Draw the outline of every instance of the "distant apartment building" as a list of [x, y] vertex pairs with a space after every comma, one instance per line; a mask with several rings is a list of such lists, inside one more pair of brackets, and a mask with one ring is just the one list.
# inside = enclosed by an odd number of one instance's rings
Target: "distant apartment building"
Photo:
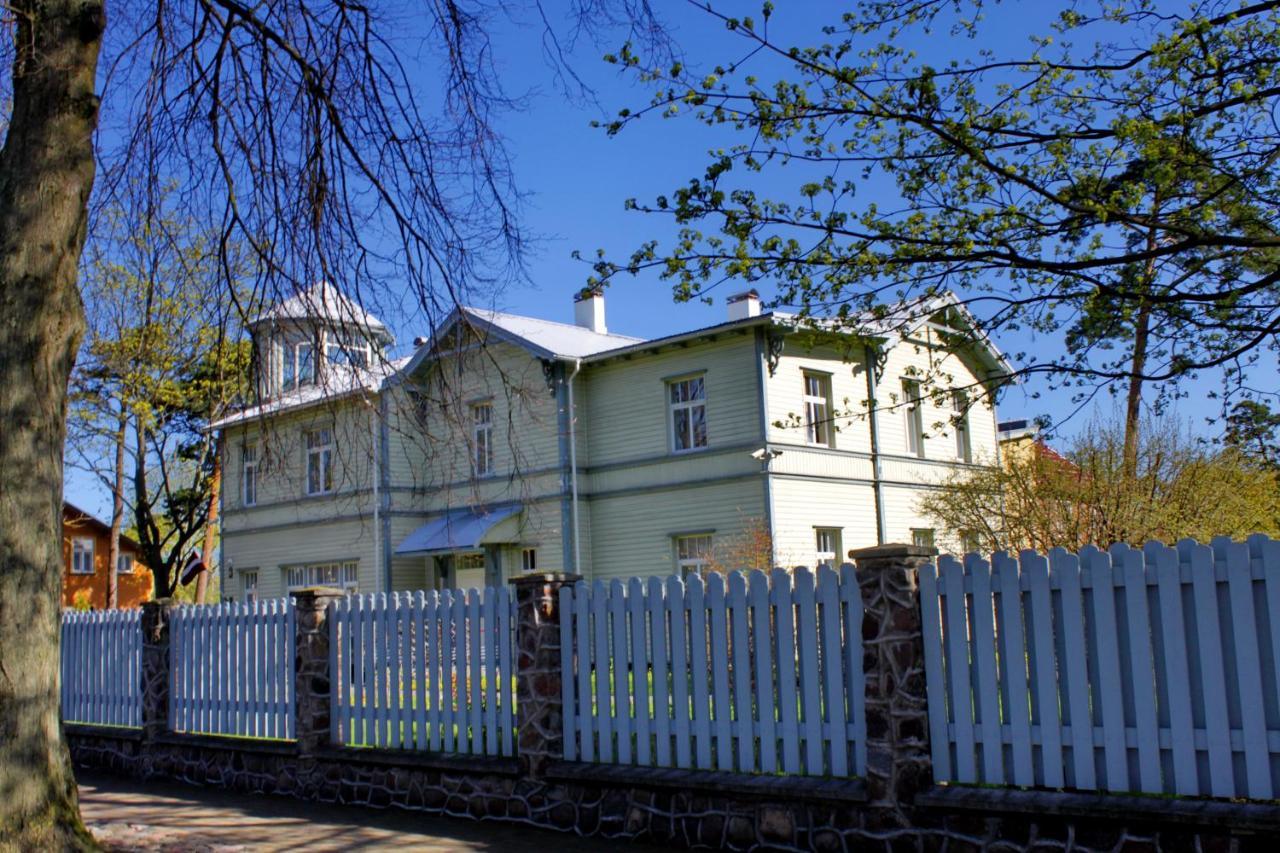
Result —
[[471, 308], [457, 309], [403, 360], [384, 357], [391, 340], [385, 325], [328, 285], [319, 285], [268, 311], [251, 326], [261, 365], [261, 402], [215, 424], [224, 435], [223, 565], [229, 568], [226, 592], [235, 597], [273, 596], [317, 583], [369, 591], [490, 585], [524, 571], [569, 571], [600, 579], [734, 568], [749, 558], [782, 565], [840, 562], [850, 549], [888, 541], [933, 543], [933, 532], [916, 510], [918, 496], [957, 468], [996, 457], [995, 391], [1011, 368], [951, 296], [915, 307], [920, 321], [905, 326], [894, 315], [877, 321], [884, 332], [858, 335], [823, 330], [792, 315], [763, 311], [754, 291], [730, 299], [724, 323], [644, 340], [608, 331], [602, 294], [584, 291], [574, 302], [574, 324]]

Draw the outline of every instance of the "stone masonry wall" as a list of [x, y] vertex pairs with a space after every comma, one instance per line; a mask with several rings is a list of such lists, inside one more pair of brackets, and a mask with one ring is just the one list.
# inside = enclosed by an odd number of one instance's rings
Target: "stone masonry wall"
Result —
[[143, 612], [143, 728], [135, 731], [68, 725], [67, 734], [75, 763], [146, 778], [167, 778], [200, 785], [378, 808], [393, 807], [475, 819], [500, 820], [609, 839], [728, 850], [1063, 851], [1275, 850], [1280, 833], [1280, 808], [1252, 804], [934, 786], [930, 760], [916, 572], [934, 552], [908, 546], [885, 546], [854, 553], [864, 605], [863, 631], [868, 763], [866, 779], [816, 779], [597, 765], [562, 761], [558, 590], [574, 576], [531, 575], [516, 581], [517, 627], [518, 759], [451, 756], [404, 751], [341, 748], [330, 745], [327, 607], [337, 590], [309, 590], [297, 595], [296, 742], [176, 735], [167, 730], [168, 603], [154, 602]]

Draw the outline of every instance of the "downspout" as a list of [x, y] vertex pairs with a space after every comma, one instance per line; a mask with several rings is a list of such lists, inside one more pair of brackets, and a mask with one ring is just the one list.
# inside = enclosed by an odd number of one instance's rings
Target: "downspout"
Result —
[[872, 465], [874, 503], [876, 520], [877, 545], [887, 544], [887, 533], [885, 521], [883, 486], [877, 412], [878, 408], [875, 359], [872, 347], [868, 344], [865, 348], [865, 360], [869, 413], [869, 430]]
[[[371, 471], [373, 510], [373, 558], [376, 566], [381, 560], [380, 474], [381, 470], [379, 421], [377, 407], [370, 407]], [[389, 566], [384, 565], [382, 574], [383, 591], [390, 591], [390, 580]]]
[[577, 357], [574, 361], [575, 366], [567, 381], [567, 395], [569, 435], [572, 528], [574, 555], [573, 572], [581, 574], [579, 523], [578, 484], [576, 453], [576, 413], [574, 393], [574, 381], [581, 369], [581, 359]]

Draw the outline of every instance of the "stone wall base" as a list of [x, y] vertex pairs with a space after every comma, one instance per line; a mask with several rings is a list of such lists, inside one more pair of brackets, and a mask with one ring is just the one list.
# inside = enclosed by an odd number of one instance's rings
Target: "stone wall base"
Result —
[[1121, 816], [1078, 816], [983, 808], [972, 801], [913, 808], [909, 814], [886, 812], [867, 805], [860, 781], [797, 780], [792, 794], [783, 778], [735, 777], [718, 784], [713, 774], [632, 769], [623, 777], [614, 768], [554, 763], [542, 782], [523, 779], [516, 759], [469, 759], [362, 749], [327, 749], [314, 756], [301, 757], [292, 743], [173, 735], [146, 744], [139, 732], [74, 726], [67, 733], [75, 765], [109, 770], [139, 778], [163, 778], [238, 791], [284, 795], [317, 802], [404, 809], [465, 818], [510, 821], [587, 836], [687, 847], [839, 851], [1081, 851], [1274, 851], [1277, 837], [1266, 820], [1240, 823], [1245, 829], [1214, 819], [1209, 826], [1156, 820], [1149, 812], [1138, 820]]

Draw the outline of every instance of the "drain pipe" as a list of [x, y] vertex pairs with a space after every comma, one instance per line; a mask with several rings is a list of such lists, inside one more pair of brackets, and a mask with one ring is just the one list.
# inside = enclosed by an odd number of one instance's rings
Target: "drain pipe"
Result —
[[574, 368], [568, 379], [567, 388], [570, 463], [571, 469], [571, 503], [574, 561], [573, 572], [581, 574], [579, 523], [578, 473], [576, 457], [576, 412], [574, 392], [574, 380], [580, 371], [582, 360], [578, 357], [574, 362]]
[[877, 544], [882, 545], [887, 541], [880, 448], [877, 411], [878, 407], [876, 373], [874, 353], [871, 346], [866, 346], [865, 351], [865, 364], [867, 383], [870, 445], [873, 470], [873, 493], [876, 523]]

